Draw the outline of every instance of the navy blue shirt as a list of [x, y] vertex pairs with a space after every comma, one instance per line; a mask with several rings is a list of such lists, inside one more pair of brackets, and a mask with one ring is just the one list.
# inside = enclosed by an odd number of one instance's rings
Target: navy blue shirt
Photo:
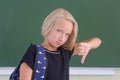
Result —
[[[45, 80], [69, 80], [69, 61], [72, 54], [72, 51], [67, 50], [62, 48], [59, 48], [58, 51], [52, 51], [45, 49], [45, 52], [47, 56], [48, 63], [46, 73]], [[22, 59], [22, 63], [23, 62], [27, 63], [30, 67], [32, 69], [34, 69], [35, 59], [37, 49], [35, 45], [30, 45]]]

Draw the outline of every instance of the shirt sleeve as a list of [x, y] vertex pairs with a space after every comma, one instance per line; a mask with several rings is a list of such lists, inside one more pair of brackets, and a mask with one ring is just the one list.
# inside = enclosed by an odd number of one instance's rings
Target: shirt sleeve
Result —
[[32, 69], [34, 69], [35, 60], [36, 54], [36, 49], [35, 45], [31, 44], [26, 51], [22, 59], [22, 62], [26, 62], [24, 63], [28, 64], [28, 66]]
[[74, 49], [73, 48], [70, 52], [69, 50], [69, 57], [70, 59], [73, 54]]

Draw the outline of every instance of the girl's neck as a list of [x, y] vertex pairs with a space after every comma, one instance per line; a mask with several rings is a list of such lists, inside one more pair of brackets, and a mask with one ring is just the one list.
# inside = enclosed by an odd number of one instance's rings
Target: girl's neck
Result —
[[51, 51], [57, 51], [57, 48], [56, 48], [48, 43], [44, 42], [41, 44], [44, 48], [45, 48]]

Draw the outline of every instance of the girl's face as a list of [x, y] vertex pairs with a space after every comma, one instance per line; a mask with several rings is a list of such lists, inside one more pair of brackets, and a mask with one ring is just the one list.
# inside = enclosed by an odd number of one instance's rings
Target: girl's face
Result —
[[47, 35], [45, 39], [45, 43], [47, 43], [47, 46], [50, 46], [46, 48], [50, 49], [49, 48], [53, 50], [57, 50], [57, 48], [63, 45], [68, 39], [72, 32], [73, 26], [72, 22], [68, 20], [64, 19], [59, 19], [49, 32]]

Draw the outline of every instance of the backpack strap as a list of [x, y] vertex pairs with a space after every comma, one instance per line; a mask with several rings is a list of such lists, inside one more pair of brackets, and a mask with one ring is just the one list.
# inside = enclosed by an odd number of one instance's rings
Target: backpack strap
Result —
[[34, 68], [32, 79], [33, 80], [43, 80], [44, 79], [46, 70], [47, 63], [46, 59], [47, 61], [46, 55], [44, 49], [41, 45], [37, 44], [36, 43], [37, 51], [36, 58]]
[[20, 63], [11, 74], [9, 78], [9, 80], [19, 80], [20, 76], [20, 64], [22, 63]]

